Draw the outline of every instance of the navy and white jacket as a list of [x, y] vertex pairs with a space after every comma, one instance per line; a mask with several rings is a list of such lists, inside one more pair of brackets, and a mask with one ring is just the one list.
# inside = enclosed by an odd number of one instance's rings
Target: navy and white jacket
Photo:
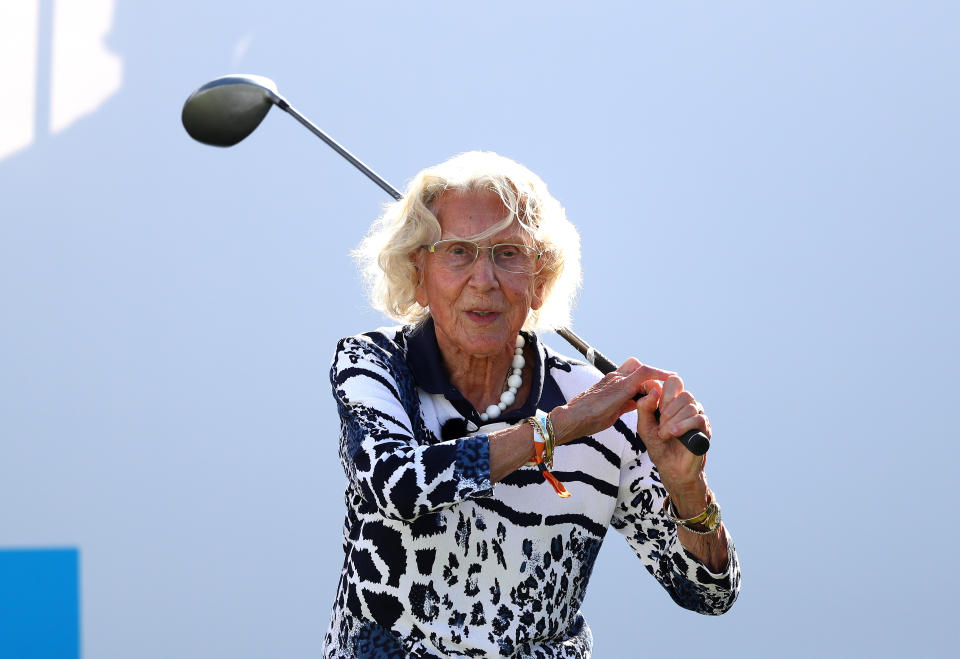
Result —
[[[637, 433], [635, 413], [623, 416], [612, 428], [556, 448], [553, 472], [573, 495], [561, 499], [534, 466], [521, 468], [494, 485], [490, 479], [489, 444], [476, 409], [451, 385], [443, 368], [431, 319], [422, 325], [381, 329], [339, 341], [332, 365], [331, 381], [341, 420], [340, 457], [347, 477], [344, 540], [345, 559], [323, 651], [325, 657], [443, 657], [447, 656], [590, 657], [593, 637], [580, 611], [589, 578], [608, 525], [623, 533], [642, 563], [680, 606], [705, 614], [721, 614], [731, 606], [740, 590], [739, 564], [730, 536], [728, 568], [721, 574], [712, 573], [678, 543], [675, 525], [660, 513], [666, 493]], [[538, 410], [549, 411], [587, 388], [602, 376], [590, 365], [558, 355], [526, 331], [523, 335], [536, 354], [531, 394], [524, 407], [507, 412], [497, 422], [518, 423]]]

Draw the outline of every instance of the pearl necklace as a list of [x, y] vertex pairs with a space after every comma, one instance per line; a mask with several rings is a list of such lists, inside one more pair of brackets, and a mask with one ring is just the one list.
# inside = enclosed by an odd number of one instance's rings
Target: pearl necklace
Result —
[[516, 344], [515, 353], [512, 362], [512, 372], [506, 381], [506, 387], [500, 397], [500, 401], [498, 404], [490, 405], [485, 412], [480, 414], [481, 421], [486, 421], [498, 418], [504, 410], [515, 402], [518, 389], [522, 386], [522, 370], [525, 364], [525, 360], [522, 354], [525, 341], [521, 334], [516, 337]]

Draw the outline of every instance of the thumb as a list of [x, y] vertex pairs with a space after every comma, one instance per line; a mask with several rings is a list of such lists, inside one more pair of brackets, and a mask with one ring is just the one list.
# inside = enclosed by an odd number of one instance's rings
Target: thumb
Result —
[[659, 437], [659, 423], [656, 416], [662, 390], [661, 384], [654, 379], [643, 382], [642, 389], [645, 395], [636, 403], [637, 413], [637, 433], [644, 439], [655, 437]]

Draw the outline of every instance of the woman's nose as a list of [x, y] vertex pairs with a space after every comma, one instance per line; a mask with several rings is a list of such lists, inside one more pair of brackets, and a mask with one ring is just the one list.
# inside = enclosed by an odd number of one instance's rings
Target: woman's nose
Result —
[[483, 285], [497, 284], [496, 269], [493, 261], [491, 249], [481, 249], [476, 259], [472, 265], [471, 277], [471, 281]]

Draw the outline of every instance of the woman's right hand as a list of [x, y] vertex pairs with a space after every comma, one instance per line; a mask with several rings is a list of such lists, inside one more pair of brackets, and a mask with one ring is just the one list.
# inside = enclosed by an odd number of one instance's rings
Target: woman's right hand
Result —
[[557, 446], [581, 437], [594, 434], [611, 426], [621, 415], [637, 409], [633, 397], [643, 390], [643, 383], [649, 380], [664, 380], [675, 373], [642, 364], [631, 356], [616, 370], [606, 375], [599, 381], [564, 405], [556, 408], [549, 413], [554, 428]]

